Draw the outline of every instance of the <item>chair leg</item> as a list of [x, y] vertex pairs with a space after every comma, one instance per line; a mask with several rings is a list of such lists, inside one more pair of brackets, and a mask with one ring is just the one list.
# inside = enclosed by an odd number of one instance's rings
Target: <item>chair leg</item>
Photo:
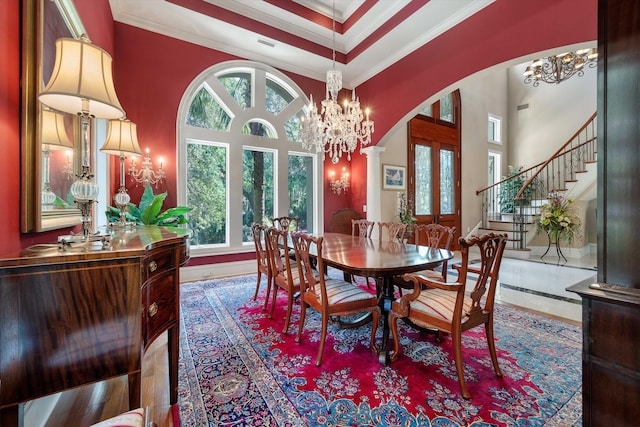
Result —
[[265, 301], [263, 307], [263, 311], [265, 311], [266, 312], [271, 290], [273, 279], [271, 276], [272, 275], [267, 275], [267, 285]]
[[322, 317], [322, 325], [319, 349], [317, 358], [316, 362], [316, 366], [320, 366], [322, 362], [322, 357], [325, 344], [328, 326], [328, 315], [323, 314]]
[[392, 363], [398, 359], [400, 351], [399, 336], [397, 322], [399, 315], [392, 311], [388, 315], [388, 320], [389, 326], [391, 330], [394, 344], [393, 351], [389, 356]]
[[276, 284], [274, 279], [272, 284], [273, 292], [273, 297], [272, 301], [271, 308], [268, 318], [271, 319], [273, 318], [277, 297], [278, 286]]
[[283, 334], [287, 334], [291, 316], [294, 296], [292, 292], [290, 290], [287, 294], [288, 298], [287, 307], [287, 311], [285, 319], [285, 323], [284, 328], [282, 332]]
[[502, 378], [503, 375], [499, 366], [497, 356], [494, 339], [493, 328], [493, 319], [491, 316], [485, 324], [485, 330], [492, 361], [495, 373], [497, 377]]
[[454, 354], [454, 358], [461, 391], [462, 394], [465, 399], [470, 399], [470, 395], [467, 389], [466, 384], [464, 376], [461, 347], [461, 333], [458, 331], [452, 331], [452, 341]]
[[301, 295], [300, 301], [301, 301], [299, 325], [298, 329], [298, 333], [296, 339], [295, 338], [296, 343], [300, 343], [305, 321], [306, 313], [306, 309], [307, 305], [304, 301], [302, 296]]
[[[258, 271], [257, 276], [257, 280], [256, 289], [253, 298], [254, 301], [257, 300], [257, 296], [259, 291], [261, 281], [262, 273], [262, 272], [259, 268]], [[267, 285], [268, 287], [268, 284]]]

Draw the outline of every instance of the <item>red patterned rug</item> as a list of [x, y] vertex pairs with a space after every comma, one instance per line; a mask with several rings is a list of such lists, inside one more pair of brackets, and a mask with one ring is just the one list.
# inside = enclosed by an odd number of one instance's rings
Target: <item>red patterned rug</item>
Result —
[[498, 380], [493, 371], [483, 328], [465, 333], [463, 339], [465, 376], [472, 399], [464, 400], [459, 392], [450, 339], [438, 344], [432, 335], [422, 335], [406, 326], [401, 326], [403, 353], [397, 362], [385, 368], [369, 348], [370, 324], [353, 330], [330, 327], [321, 367], [315, 366], [320, 330], [320, 315], [309, 309], [302, 344], [295, 344], [299, 307], [295, 307], [288, 336], [281, 334], [286, 300], [282, 292], [272, 321], [262, 309], [264, 291], [255, 303], [252, 299], [256, 275], [181, 285], [181, 329], [179, 383], [179, 413], [182, 426], [516, 426], [581, 426], [581, 331], [577, 327], [500, 305], [496, 308], [495, 321], [496, 348], [504, 378]]

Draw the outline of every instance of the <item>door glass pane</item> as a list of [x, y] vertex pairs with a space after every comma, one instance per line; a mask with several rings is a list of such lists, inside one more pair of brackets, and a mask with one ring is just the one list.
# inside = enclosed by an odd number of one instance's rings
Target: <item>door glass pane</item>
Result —
[[290, 154], [288, 163], [289, 185], [289, 216], [300, 218], [299, 229], [314, 233], [313, 226], [313, 213], [314, 209], [313, 190], [314, 181], [313, 176], [313, 157], [299, 154]]
[[455, 191], [454, 160], [454, 152], [450, 150], [440, 150], [440, 215], [455, 214]]
[[274, 153], [270, 152], [248, 149], [243, 149], [243, 156], [243, 223], [242, 232], [243, 242], [252, 242], [251, 225], [256, 222], [264, 225], [266, 218], [273, 218], [274, 190], [274, 170], [273, 165]]
[[451, 93], [440, 99], [440, 119], [447, 122], [454, 123], [454, 115], [453, 94]]
[[432, 194], [432, 174], [431, 147], [419, 145], [416, 145], [415, 150], [415, 215], [430, 215], [433, 213]]
[[210, 145], [187, 141], [187, 186], [186, 205], [194, 208], [188, 215], [189, 227], [192, 231], [191, 245], [206, 245], [223, 244], [227, 242], [227, 207], [228, 203], [227, 192], [227, 147], [223, 145]]

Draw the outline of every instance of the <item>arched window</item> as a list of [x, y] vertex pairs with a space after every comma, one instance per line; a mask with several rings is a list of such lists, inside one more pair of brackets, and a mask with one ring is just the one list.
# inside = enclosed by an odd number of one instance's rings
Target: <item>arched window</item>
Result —
[[320, 229], [319, 201], [321, 174], [318, 156], [303, 149], [299, 140], [300, 120], [309, 104], [306, 96], [290, 79], [271, 67], [250, 61], [230, 61], [213, 66], [194, 79], [184, 94], [178, 111], [178, 203], [194, 208], [189, 215], [189, 226], [193, 232], [191, 243], [194, 254], [237, 252], [253, 249], [250, 226], [255, 222], [268, 223], [271, 218], [279, 216], [295, 216], [300, 218], [300, 227], [311, 232]]

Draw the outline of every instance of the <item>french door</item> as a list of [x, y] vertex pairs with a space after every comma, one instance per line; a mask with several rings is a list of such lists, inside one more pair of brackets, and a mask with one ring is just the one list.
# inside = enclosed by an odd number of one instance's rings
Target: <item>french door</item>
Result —
[[[420, 115], [410, 121], [409, 126], [409, 145], [408, 178], [409, 193], [413, 198], [414, 216], [419, 224], [432, 223], [437, 223], [450, 227], [456, 227], [456, 234], [453, 249], [457, 249], [457, 239], [460, 235], [460, 206], [461, 202], [460, 187], [461, 178], [460, 163], [459, 117], [454, 114], [452, 119], [455, 123], [443, 120], [439, 116], [439, 101], [432, 106], [431, 110], [436, 118]], [[453, 105], [457, 107], [459, 103], [454, 100]]]

